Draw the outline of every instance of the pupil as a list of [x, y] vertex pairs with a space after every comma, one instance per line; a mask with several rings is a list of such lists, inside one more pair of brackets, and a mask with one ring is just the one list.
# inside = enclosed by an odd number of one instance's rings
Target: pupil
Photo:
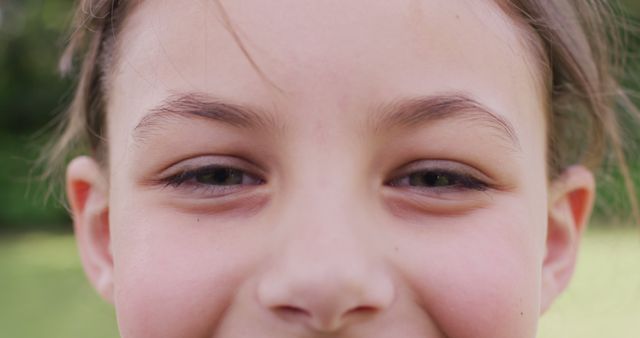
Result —
[[410, 176], [410, 185], [415, 186], [442, 187], [453, 185], [450, 179], [447, 175], [429, 172], [425, 173], [420, 173], [414, 174]]
[[208, 172], [203, 173], [197, 176], [196, 179], [199, 183], [214, 185], [234, 185], [242, 183], [242, 174], [240, 171], [228, 168], [222, 168], [220, 169], [215, 169]]

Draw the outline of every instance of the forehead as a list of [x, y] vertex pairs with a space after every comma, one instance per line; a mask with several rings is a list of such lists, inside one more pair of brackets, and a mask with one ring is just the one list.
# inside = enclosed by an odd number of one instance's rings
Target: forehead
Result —
[[375, 99], [381, 104], [401, 96], [425, 95], [451, 91], [467, 93], [512, 122], [519, 133], [532, 133], [523, 126], [543, 125], [543, 89], [538, 80], [539, 71], [521, 33], [493, 1], [417, 0], [379, 1], [297, 1], [291, 0], [265, 1], [252, 0], [225, 2], [223, 10], [218, 1], [185, 1], [143, 1], [130, 15], [118, 40], [118, 56], [109, 111], [128, 111], [128, 114], [109, 114], [109, 122], [131, 129], [155, 106], [170, 96], [182, 92], [208, 93], [237, 102], [267, 107], [275, 111], [308, 116], [341, 117], [345, 111], [365, 111]]

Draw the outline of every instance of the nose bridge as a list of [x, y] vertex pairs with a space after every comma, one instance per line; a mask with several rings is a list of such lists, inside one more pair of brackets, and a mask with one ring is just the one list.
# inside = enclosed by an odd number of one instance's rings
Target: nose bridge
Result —
[[332, 218], [334, 222], [340, 219], [353, 223], [358, 218], [362, 218], [362, 207], [369, 202], [370, 193], [365, 190], [370, 187], [367, 181], [366, 159], [362, 157], [362, 153], [350, 136], [345, 136], [337, 130], [327, 130], [332, 128], [319, 124], [307, 132], [308, 136], [305, 141], [292, 147], [292, 152], [290, 157], [296, 159], [289, 164], [281, 209], [287, 218], [306, 218], [304, 222], [314, 221], [321, 222], [326, 218]]
[[[368, 265], [372, 264], [374, 252], [373, 243], [368, 243], [366, 234], [363, 234], [366, 220], [357, 217], [357, 211], [353, 210], [353, 205], [348, 205], [337, 199], [332, 200], [328, 197], [322, 198], [318, 197], [319, 201], [303, 203], [289, 211], [292, 215], [281, 224], [283, 232], [280, 238], [280, 252], [278, 260], [289, 269], [301, 270], [308, 275], [332, 274], [334, 281], [338, 278], [354, 278], [357, 273]], [[316, 264], [309, 265], [310, 261]]]
[[282, 205], [277, 226], [276, 243], [271, 261], [258, 286], [258, 299], [263, 306], [283, 319], [303, 323], [318, 331], [327, 332], [339, 329], [349, 323], [350, 319], [379, 313], [390, 304], [393, 298], [393, 287], [391, 279], [387, 276], [373, 237], [369, 235], [373, 223], [364, 210], [365, 204], [356, 191], [356, 185], [348, 182], [350, 175], [343, 172], [338, 180], [330, 180], [336, 175], [333, 167], [325, 177], [309, 175], [296, 189]]
[[295, 189], [282, 204], [279, 228], [279, 247], [278, 262], [290, 272], [297, 271], [305, 278], [312, 280], [326, 280], [327, 275], [332, 276], [331, 280], [336, 282], [340, 279], [355, 279], [360, 270], [371, 264], [373, 252], [372, 243], [368, 242], [365, 232], [368, 223], [370, 222], [362, 212], [366, 203], [358, 197], [357, 187], [352, 176], [344, 165], [332, 165], [326, 166], [318, 165], [303, 171], [308, 173], [299, 179]]
[[296, 264], [306, 260], [317, 261], [322, 259], [322, 266], [316, 266], [315, 271], [344, 269], [345, 266], [351, 266], [351, 273], [355, 272], [357, 267], [362, 268], [371, 257], [374, 243], [369, 238], [367, 229], [375, 225], [367, 212], [368, 196], [362, 189], [361, 174], [348, 163], [337, 160], [329, 161], [319, 157], [317, 162], [309, 161], [307, 167], [299, 169], [294, 185], [281, 204], [279, 228], [282, 253], [282, 260], [293, 259], [286, 264]]

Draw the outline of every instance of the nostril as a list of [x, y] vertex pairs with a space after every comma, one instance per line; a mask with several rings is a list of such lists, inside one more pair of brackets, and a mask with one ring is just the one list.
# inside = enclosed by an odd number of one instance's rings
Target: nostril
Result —
[[283, 319], [290, 321], [297, 321], [304, 318], [310, 318], [312, 313], [302, 308], [294, 306], [288, 305], [282, 305], [280, 306], [276, 306], [272, 307], [273, 311], [279, 316]]
[[[303, 319], [309, 319], [314, 317], [312, 313], [307, 310], [303, 308], [298, 307], [289, 305], [278, 306], [272, 307], [273, 311], [279, 316], [283, 319], [290, 321], [297, 321]], [[344, 319], [346, 317], [353, 317], [370, 316], [376, 314], [379, 310], [374, 306], [357, 306], [343, 313], [340, 317]]]
[[326, 332], [334, 331], [338, 329], [347, 322], [359, 321], [373, 316], [379, 312], [378, 308], [374, 306], [358, 306], [348, 309], [344, 309], [347, 311], [332, 311], [328, 313], [323, 313], [319, 311], [314, 312], [301, 307], [289, 305], [271, 306], [272, 312], [281, 319], [290, 323], [305, 324], [317, 331]]
[[344, 314], [345, 316], [354, 315], [368, 315], [376, 313], [378, 311], [376, 307], [374, 306], [358, 306], [349, 310]]
[[380, 309], [374, 306], [369, 306], [363, 305], [365, 306], [358, 306], [350, 309], [344, 312], [340, 318], [343, 321], [356, 321], [365, 320], [373, 317], [380, 312]]
[[[315, 332], [334, 332], [357, 323], [375, 320], [390, 307], [395, 298], [395, 287], [385, 270], [370, 270], [368, 266], [359, 262], [332, 262], [317, 265], [309, 264], [304, 260], [297, 262], [293, 266], [287, 261], [271, 268], [256, 281], [255, 300], [266, 316], [272, 320], [278, 320], [295, 327], [302, 327]], [[311, 269], [307, 265], [316, 267]]]

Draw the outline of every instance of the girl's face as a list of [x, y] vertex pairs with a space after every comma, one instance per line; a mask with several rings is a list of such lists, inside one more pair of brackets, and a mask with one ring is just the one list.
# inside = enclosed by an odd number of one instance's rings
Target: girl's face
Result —
[[[545, 100], [540, 67], [524, 34], [493, 2], [437, 0], [391, 1], [245, 1], [226, 1], [224, 14], [216, 1], [146, 1], [132, 10], [116, 43], [115, 63], [109, 74], [108, 129], [109, 168], [103, 178], [89, 159], [76, 160], [69, 168], [70, 191], [81, 249], [89, 276], [105, 297], [114, 302], [123, 337], [410, 337], [503, 338], [534, 337], [538, 316], [564, 284], [557, 270], [570, 275], [575, 239], [581, 225], [551, 214], [545, 166]], [[570, 257], [564, 266], [553, 259]], [[86, 181], [76, 179], [84, 169]]]

